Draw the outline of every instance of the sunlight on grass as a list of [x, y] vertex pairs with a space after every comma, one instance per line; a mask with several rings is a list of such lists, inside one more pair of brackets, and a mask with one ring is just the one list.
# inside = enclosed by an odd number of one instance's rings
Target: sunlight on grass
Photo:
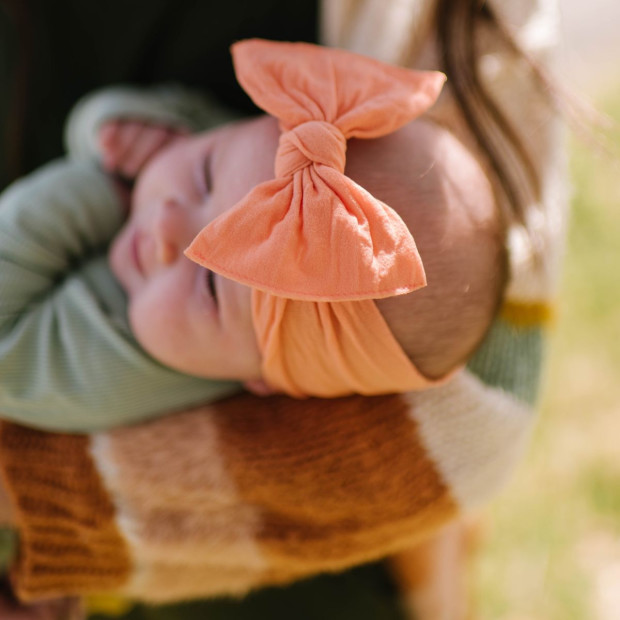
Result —
[[[547, 381], [539, 423], [528, 457], [510, 488], [488, 512], [485, 540], [475, 566], [477, 617], [482, 620], [607, 620], [620, 618], [620, 377], [620, 277], [620, 160], [597, 154], [573, 140], [571, 146], [573, 188], [572, 215], [559, 317], [552, 340]], [[620, 123], [620, 89], [599, 102], [600, 108]], [[620, 132], [616, 127], [610, 141], [620, 145]]]

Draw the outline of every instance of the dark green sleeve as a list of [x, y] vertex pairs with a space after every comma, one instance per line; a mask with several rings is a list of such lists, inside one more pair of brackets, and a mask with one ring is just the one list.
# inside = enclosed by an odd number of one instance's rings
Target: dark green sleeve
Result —
[[57, 161], [12, 186], [0, 198], [0, 415], [6, 419], [46, 429], [82, 432], [124, 424], [223, 397], [239, 389], [236, 383], [210, 381], [182, 375], [160, 365], [140, 349], [127, 328], [124, 296], [108, 269], [105, 252], [107, 245], [122, 223], [121, 209], [113, 189], [106, 176], [89, 163]]

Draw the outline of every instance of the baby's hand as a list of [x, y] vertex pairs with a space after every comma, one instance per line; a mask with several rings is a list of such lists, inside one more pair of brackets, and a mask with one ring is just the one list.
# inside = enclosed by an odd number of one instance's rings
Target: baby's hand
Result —
[[103, 165], [105, 170], [130, 181], [134, 180], [148, 161], [160, 150], [188, 133], [182, 130], [140, 121], [119, 119], [110, 121], [103, 124], [99, 130], [98, 139]]
[[34, 604], [29, 604], [21, 603], [12, 596], [10, 589], [5, 580], [0, 588], [0, 618], [3, 620], [85, 620], [85, 613], [83, 607], [78, 599], [72, 598], [57, 599]]

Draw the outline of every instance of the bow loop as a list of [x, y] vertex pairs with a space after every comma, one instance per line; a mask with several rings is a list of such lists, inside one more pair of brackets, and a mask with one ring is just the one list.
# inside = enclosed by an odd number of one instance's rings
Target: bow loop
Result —
[[307, 121], [281, 135], [275, 163], [275, 173], [277, 178], [291, 176], [296, 172], [313, 163], [326, 165], [337, 170], [342, 173], [345, 167], [346, 139], [340, 130], [332, 124], [324, 121]]

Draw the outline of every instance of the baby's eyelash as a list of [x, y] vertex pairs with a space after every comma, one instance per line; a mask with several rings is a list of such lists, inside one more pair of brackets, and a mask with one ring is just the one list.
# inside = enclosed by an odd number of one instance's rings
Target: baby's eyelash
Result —
[[212, 186], [211, 163], [211, 158], [207, 157], [204, 162], [203, 167], [203, 174], [205, 190], [205, 193], [208, 193], [212, 191]]
[[194, 181], [197, 188], [202, 194], [207, 195], [212, 191], [212, 178], [210, 164], [210, 156], [206, 156], [205, 158], [196, 160], [193, 170]]
[[215, 286], [214, 277], [214, 272], [208, 269], [206, 275], [207, 286], [210, 294], [213, 300], [217, 303], [217, 294]]

